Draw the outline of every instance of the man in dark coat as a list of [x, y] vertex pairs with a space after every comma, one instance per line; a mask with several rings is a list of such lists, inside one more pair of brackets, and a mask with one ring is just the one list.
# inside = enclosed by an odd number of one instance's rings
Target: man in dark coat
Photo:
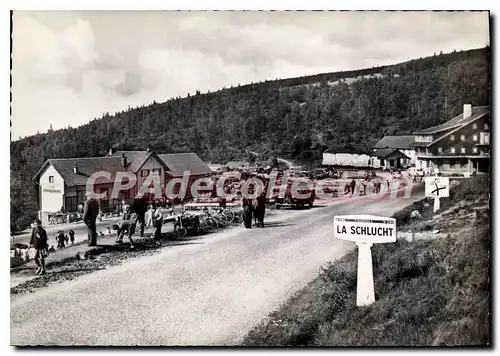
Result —
[[89, 238], [88, 245], [91, 246], [96, 246], [97, 244], [96, 220], [99, 213], [99, 205], [96, 199], [92, 198], [88, 192], [87, 194], [87, 199], [85, 203], [83, 220], [86, 225], [88, 229], [88, 240]]
[[257, 222], [259, 227], [264, 227], [265, 206], [266, 198], [265, 192], [263, 192], [256, 198], [257, 202], [255, 210], [255, 214], [257, 218]]
[[136, 222], [140, 222], [141, 224], [140, 235], [142, 237], [144, 236], [144, 232], [146, 221], [145, 216], [148, 209], [148, 204], [147, 200], [143, 197], [139, 198], [136, 198], [133, 202], [131, 206], [131, 213], [133, 213], [137, 214], [137, 218]]
[[243, 196], [242, 200], [243, 220], [245, 228], [251, 228], [252, 222], [252, 217], [253, 207], [252, 200], [244, 197]]
[[65, 246], [65, 239], [64, 232], [61, 230], [59, 230], [57, 234], [57, 248], [64, 248]]
[[36, 273], [41, 275], [46, 273], [45, 268], [45, 256], [47, 252], [48, 247], [46, 230], [41, 226], [41, 221], [38, 219], [35, 220], [35, 225], [32, 230], [32, 234], [30, 242], [31, 247], [35, 248], [36, 252], [34, 260], [38, 267], [37, 271]]

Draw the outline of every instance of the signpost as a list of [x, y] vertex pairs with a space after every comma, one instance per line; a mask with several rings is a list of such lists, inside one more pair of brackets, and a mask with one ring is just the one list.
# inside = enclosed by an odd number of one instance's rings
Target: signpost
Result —
[[396, 220], [393, 218], [382, 217], [370, 215], [344, 215], [344, 216], [334, 216], [334, 236], [339, 239], [355, 242], [358, 248], [357, 302], [357, 306], [363, 306], [371, 304], [375, 301], [371, 247], [375, 243], [387, 243], [396, 241]]
[[437, 212], [440, 208], [440, 198], [445, 197], [449, 197], [449, 177], [425, 177], [425, 197], [434, 197], [434, 212]]

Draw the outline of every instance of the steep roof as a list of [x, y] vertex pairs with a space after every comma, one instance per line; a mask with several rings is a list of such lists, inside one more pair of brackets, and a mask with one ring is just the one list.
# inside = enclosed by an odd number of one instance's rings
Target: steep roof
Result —
[[446, 130], [460, 127], [465, 125], [471, 122], [488, 113], [490, 110], [489, 106], [477, 106], [472, 108], [472, 115], [464, 119], [463, 117], [463, 113], [442, 124], [412, 133], [415, 135], [431, 134], [439, 132]]
[[411, 149], [416, 138], [412, 135], [405, 135], [403, 136], [386, 136], [379, 140], [373, 148], [376, 149]]
[[384, 158], [394, 153], [398, 156], [409, 158], [408, 156], [407, 156], [397, 149], [387, 149], [383, 148], [385, 149], [377, 149], [372, 155], [378, 158]]
[[136, 173], [138, 170], [150, 156], [152, 152], [144, 151], [115, 151], [110, 157], [121, 157], [124, 155], [127, 159], [127, 167], [129, 171]]
[[[48, 159], [37, 172], [34, 177], [36, 181], [49, 165], [52, 165], [56, 171], [60, 174], [67, 186], [71, 186], [86, 185], [88, 180], [91, 175], [97, 172], [102, 171], [112, 174], [109, 180], [104, 177], [99, 177], [96, 181], [96, 183], [109, 183], [113, 182], [117, 172], [124, 172], [128, 170], [124, 166], [123, 168], [120, 157], [88, 157], [86, 158], [75, 158], [53, 159]], [[73, 172], [76, 163], [78, 169], [78, 173]]]
[[174, 176], [182, 176], [185, 171], [190, 171], [192, 175], [199, 175], [210, 174], [214, 173], [208, 166], [205, 162], [203, 162], [199, 156], [194, 153], [178, 153], [174, 154], [159, 154], [158, 156], [164, 163], [167, 167], [169, 171], [167, 172]]

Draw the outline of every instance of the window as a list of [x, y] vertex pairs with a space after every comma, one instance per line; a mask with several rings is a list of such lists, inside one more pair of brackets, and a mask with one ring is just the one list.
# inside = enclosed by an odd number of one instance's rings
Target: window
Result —
[[477, 123], [474, 123], [473, 125], [473, 129], [477, 129]]
[[145, 169], [146, 170], [141, 170], [141, 177], [148, 177], [150, 172], [149, 170]]
[[152, 169], [153, 176], [154, 175], [160, 175], [161, 173], [161, 168], [156, 168]]
[[455, 140], [455, 136], [454, 135], [450, 135], [450, 140], [453, 141]]
[[54, 183], [54, 176], [49, 176], [49, 183]]
[[461, 149], [461, 153], [466, 153], [466, 149], [462, 147]]
[[477, 135], [473, 135], [473, 141], [477, 141], [478, 140], [478, 136]]
[[473, 149], [473, 153], [478, 153], [478, 151], [477, 147], [474, 147]]
[[465, 135], [461, 135], [460, 137], [461, 141], [465, 141]]
[[440, 153], [444, 152], [443, 151], [442, 147], [438, 147], [438, 152]]
[[488, 123], [485, 123], [484, 125], [484, 129], [487, 130], [489, 129], [489, 127]]
[[450, 147], [450, 152], [453, 153], [455, 153], [455, 149], [453, 146], [451, 149]]

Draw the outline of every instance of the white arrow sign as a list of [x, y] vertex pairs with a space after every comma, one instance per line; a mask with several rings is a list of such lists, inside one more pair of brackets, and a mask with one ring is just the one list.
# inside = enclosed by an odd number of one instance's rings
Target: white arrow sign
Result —
[[344, 215], [344, 216], [334, 216], [334, 236], [339, 239], [351, 241], [356, 243], [358, 248], [357, 302], [357, 306], [363, 306], [371, 304], [375, 301], [371, 247], [373, 243], [387, 243], [396, 241], [396, 220], [392, 218], [369, 215]]

